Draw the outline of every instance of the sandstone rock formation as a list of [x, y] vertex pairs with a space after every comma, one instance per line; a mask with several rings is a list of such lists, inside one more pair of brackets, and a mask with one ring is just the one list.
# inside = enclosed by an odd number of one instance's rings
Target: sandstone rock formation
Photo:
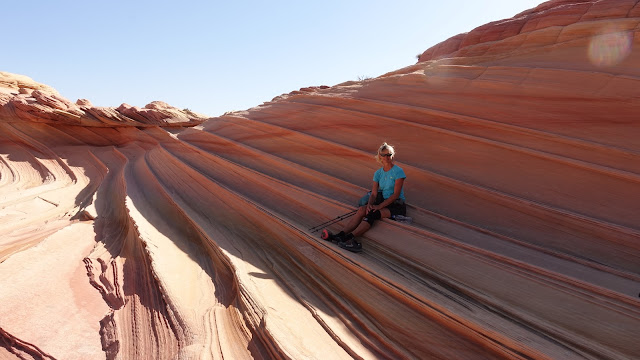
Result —
[[187, 110], [179, 110], [163, 102], [155, 101], [141, 108], [123, 104], [116, 109], [101, 107], [94, 107], [89, 100], [80, 99], [74, 104], [63, 97], [53, 88], [37, 83], [25, 76], [0, 72], [0, 117], [4, 123], [33, 122], [50, 124], [56, 126], [65, 124], [87, 127], [113, 127], [124, 126], [128, 127], [169, 126], [193, 126], [205, 121], [206, 117]]
[[[207, 120], [158, 102], [144, 107], [95, 108], [86, 99], [73, 104], [52, 89], [23, 77], [0, 72], [0, 358], [113, 359], [270, 358], [565, 359], [630, 359], [640, 355], [640, 122], [640, 3], [636, 0], [555, 0], [503, 21], [491, 23], [450, 39], [424, 52], [418, 63], [374, 79], [328, 87], [310, 87], [281, 96], [258, 107]], [[366, 251], [353, 255], [319, 239], [307, 229], [349, 211], [369, 186], [376, 164], [372, 155], [383, 140], [397, 145], [397, 162], [407, 171], [406, 192], [413, 224], [380, 221], [362, 240]]]

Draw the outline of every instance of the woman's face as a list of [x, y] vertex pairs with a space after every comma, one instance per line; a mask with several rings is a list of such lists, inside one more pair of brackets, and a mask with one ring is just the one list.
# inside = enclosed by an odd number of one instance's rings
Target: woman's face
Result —
[[382, 162], [382, 164], [388, 164], [392, 162], [393, 156], [389, 151], [390, 150], [386, 149], [379, 152], [379, 156]]

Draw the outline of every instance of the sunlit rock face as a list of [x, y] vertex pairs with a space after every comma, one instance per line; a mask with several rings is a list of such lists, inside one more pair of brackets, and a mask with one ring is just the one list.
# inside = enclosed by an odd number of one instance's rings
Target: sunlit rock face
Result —
[[[50, 88], [25, 77], [0, 72], [0, 358], [50, 359], [370, 358], [463, 359], [631, 359], [640, 355], [640, 80], [640, 4], [636, 1], [551, 1], [509, 19], [491, 23], [427, 49], [416, 64], [371, 80], [301, 89], [249, 110], [210, 119], [157, 102], [144, 107], [98, 108], [85, 99], [72, 103]], [[383, 219], [361, 239], [365, 252], [355, 255], [322, 240], [308, 229], [350, 211], [372, 183], [375, 150], [384, 140], [397, 146], [396, 162], [405, 169], [409, 225]], [[344, 221], [329, 227], [338, 231]]]

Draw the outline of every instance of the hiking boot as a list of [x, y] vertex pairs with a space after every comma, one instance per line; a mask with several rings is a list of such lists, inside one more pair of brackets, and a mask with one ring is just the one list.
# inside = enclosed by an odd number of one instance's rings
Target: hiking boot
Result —
[[344, 233], [344, 231], [341, 231], [341, 232], [335, 235], [334, 235], [333, 239], [339, 244], [345, 242], [347, 239], [347, 234]]
[[342, 242], [338, 243], [339, 246], [349, 251], [358, 253], [362, 251], [362, 244], [354, 239], [349, 239], [349, 240]]

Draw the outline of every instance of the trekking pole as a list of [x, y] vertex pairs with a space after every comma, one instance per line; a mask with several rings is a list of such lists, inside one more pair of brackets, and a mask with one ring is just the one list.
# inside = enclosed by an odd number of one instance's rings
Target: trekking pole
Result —
[[324, 226], [332, 225], [333, 224], [342, 220], [350, 217], [354, 215], [358, 211], [356, 210], [351, 211], [351, 212], [338, 216], [337, 217], [325, 222], [311, 228], [308, 230], [313, 233], [319, 230]]
[[337, 216], [337, 217], [318, 225], [311, 228], [308, 230], [313, 233], [319, 230], [324, 226], [327, 226], [352, 216], [358, 211], [354, 210], [350, 212], [342, 215]]

